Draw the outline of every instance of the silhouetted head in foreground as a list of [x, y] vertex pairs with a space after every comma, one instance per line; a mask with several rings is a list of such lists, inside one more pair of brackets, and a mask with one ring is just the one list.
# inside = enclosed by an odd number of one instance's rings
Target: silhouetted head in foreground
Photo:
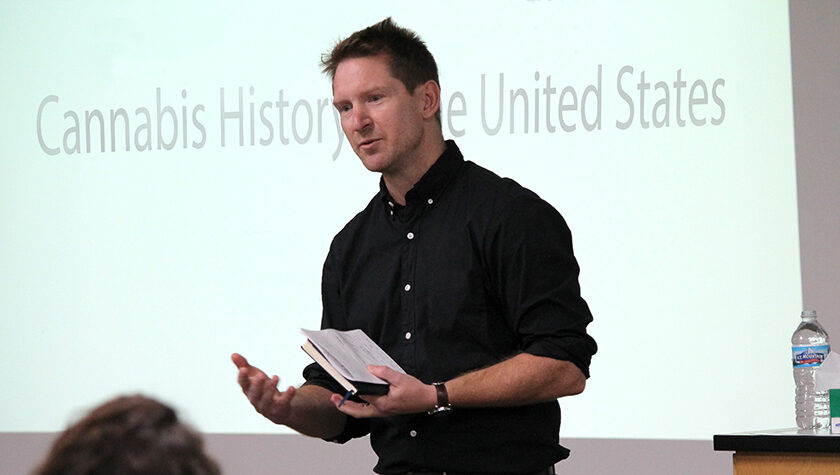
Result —
[[103, 475], [107, 474], [144, 475], [220, 475], [218, 465], [204, 453], [202, 437], [189, 427], [180, 422], [175, 411], [162, 403], [144, 396], [135, 395], [119, 397], [96, 407], [82, 419], [64, 431], [54, 443], [45, 461], [34, 473], [38, 475]]

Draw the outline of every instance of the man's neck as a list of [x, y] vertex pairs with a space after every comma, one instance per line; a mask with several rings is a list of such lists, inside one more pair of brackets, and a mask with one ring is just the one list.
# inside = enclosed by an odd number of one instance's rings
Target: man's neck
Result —
[[441, 138], [437, 140], [430, 146], [420, 148], [424, 151], [414, 160], [411, 162], [411, 166], [396, 173], [386, 174], [384, 172], [382, 176], [389, 193], [394, 200], [401, 205], [406, 205], [405, 196], [423, 176], [446, 150], [446, 145], [444, 140]]

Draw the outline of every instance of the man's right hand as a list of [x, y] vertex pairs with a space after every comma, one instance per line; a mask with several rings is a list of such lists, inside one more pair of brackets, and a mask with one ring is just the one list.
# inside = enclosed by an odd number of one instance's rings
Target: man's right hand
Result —
[[291, 416], [291, 402], [297, 390], [291, 386], [281, 393], [277, 388], [280, 379], [276, 375], [270, 378], [262, 370], [249, 364], [245, 358], [237, 353], [233, 353], [231, 359], [238, 369], [238, 382], [250, 402], [259, 413], [276, 424], [288, 424]]

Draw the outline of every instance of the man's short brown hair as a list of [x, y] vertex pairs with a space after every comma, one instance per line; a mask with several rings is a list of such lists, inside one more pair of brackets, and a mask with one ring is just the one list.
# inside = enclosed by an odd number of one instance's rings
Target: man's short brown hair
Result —
[[322, 55], [321, 62], [324, 71], [333, 81], [338, 65], [347, 59], [376, 56], [382, 54], [388, 56], [388, 64], [391, 75], [402, 82], [411, 94], [417, 87], [431, 80], [439, 84], [437, 64], [423, 41], [415, 32], [399, 26], [389, 17], [383, 21], [356, 32], [336, 44], [329, 54]]

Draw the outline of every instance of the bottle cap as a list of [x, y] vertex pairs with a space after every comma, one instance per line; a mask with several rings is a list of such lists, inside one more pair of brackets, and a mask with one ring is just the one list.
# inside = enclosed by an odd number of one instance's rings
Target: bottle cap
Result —
[[817, 312], [814, 310], [806, 310], [801, 312], [801, 318], [817, 318]]

